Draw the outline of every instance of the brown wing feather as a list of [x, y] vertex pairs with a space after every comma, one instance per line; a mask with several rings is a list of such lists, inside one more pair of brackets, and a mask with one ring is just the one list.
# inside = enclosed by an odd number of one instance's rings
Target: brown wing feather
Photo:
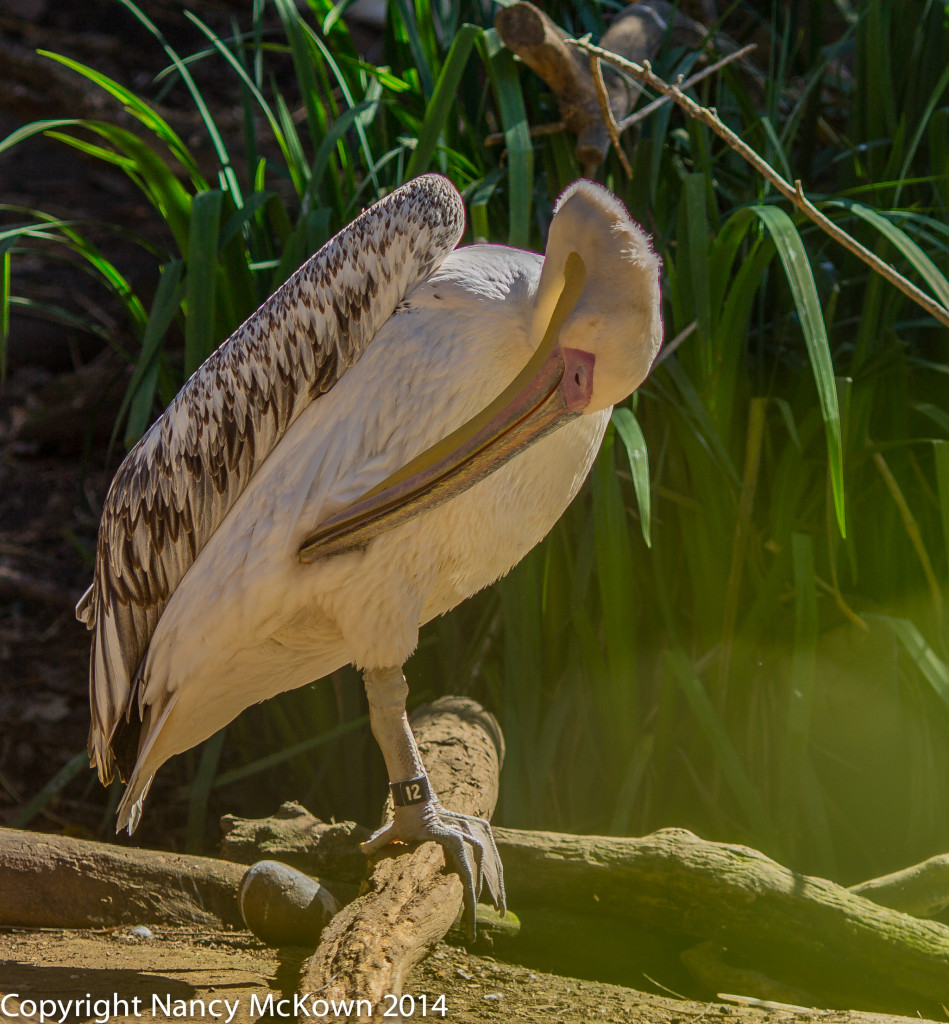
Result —
[[364, 212], [310, 259], [192, 375], [177, 397], [121, 464], [108, 493], [99, 533], [94, 582], [77, 606], [77, 615], [93, 632], [90, 671], [91, 726], [88, 751], [104, 782], [111, 780], [117, 759], [112, 743], [120, 726], [130, 718], [136, 674], [167, 601], [259, 467], [303, 409], [329, 389], [353, 365], [405, 295], [436, 268], [459, 242], [464, 226], [464, 208], [459, 195], [446, 179], [430, 174], [410, 182]]

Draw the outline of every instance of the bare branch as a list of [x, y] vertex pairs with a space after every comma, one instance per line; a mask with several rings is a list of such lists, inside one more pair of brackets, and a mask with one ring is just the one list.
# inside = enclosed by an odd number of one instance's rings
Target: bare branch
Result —
[[703, 107], [684, 94], [679, 86], [669, 84], [654, 73], [648, 61], [638, 64], [621, 57], [614, 53], [581, 40], [567, 39], [568, 43], [616, 67], [668, 97], [686, 111], [689, 115], [705, 124], [737, 152], [780, 192], [825, 232], [900, 290], [941, 323], [949, 327], [949, 311], [851, 236], [818, 210], [805, 195], [800, 181], [796, 180], [793, 186], [788, 182], [754, 150], [722, 122], [714, 108]]
[[[690, 88], [702, 80], [710, 76], [727, 65], [746, 56], [756, 49], [756, 44], [750, 44], [728, 55], [711, 65], [691, 76], [677, 87], [683, 91]], [[621, 121], [617, 126], [618, 132], [623, 132], [648, 116], [671, 100], [671, 96], [665, 95], [658, 98]]]

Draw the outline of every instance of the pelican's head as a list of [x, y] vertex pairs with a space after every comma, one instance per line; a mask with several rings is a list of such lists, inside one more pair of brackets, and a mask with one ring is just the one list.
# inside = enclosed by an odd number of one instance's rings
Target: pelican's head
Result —
[[662, 337], [659, 278], [661, 263], [643, 229], [633, 221], [622, 203], [604, 187], [582, 179], [569, 187], [557, 201], [549, 232], [544, 264], [539, 282], [530, 334], [536, 349], [562, 350], [565, 367], [562, 385], [570, 408], [576, 412], [594, 412], [621, 402], [643, 382], [659, 350]]
[[509, 386], [486, 408], [363, 496], [357, 503], [323, 523], [299, 551], [303, 562], [346, 551], [462, 492], [571, 418], [607, 408], [626, 398], [644, 380], [659, 350], [662, 334], [659, 280], [660, 262], [643, 230], [633, 221], [620, 201], [602, 186], [579, 180], [566, 190], [556, 204], [543, 265], [530, 316], [530, 339], [534, 353]]

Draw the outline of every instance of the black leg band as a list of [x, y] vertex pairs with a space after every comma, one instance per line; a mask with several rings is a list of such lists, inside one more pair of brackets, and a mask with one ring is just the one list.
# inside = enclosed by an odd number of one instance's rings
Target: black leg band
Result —
[[423, 775], [418, 777], [389, 784], [394, 806], [406, 806], [424, 803], [431, 799], [431, 790], [427, 776]]

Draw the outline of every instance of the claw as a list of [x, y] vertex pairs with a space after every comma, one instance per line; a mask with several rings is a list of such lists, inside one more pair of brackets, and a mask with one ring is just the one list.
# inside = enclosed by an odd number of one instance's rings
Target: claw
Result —
[[[446, 810], [435, 799], [422, 804], [395, 808], [395, 817], [361, 844], [362, 851], [370, 856], [394, 841], [411, 842], [435, 841], [444, 848], [447, 865], [459, 875], [464, 890], [463, 925], [465, 931], [473, 941], [476, 935], [475, 910], [478, 896], [486, 879], [494, 906], [503, 914], [505, 902], [501, 864], [489, 824], [483, 819]], [[474, 855], [474, 866], [469, 855], [469, 846]]]
[[372, 833], [368, 839], [360, 843], [360, 850], [368, 857], [376, 853], [392, 842], [400, 840], [400, 836], [396, 834], [395, 821], [390, 821], [384, 826]]
[[466, 831], [474, 838], [478, 839], [477, 847], [479, 851], [479, 868], [478, 891], [480, 896], [482, 884], [486, 883], [493, 907], [503, 916], [506, 909], [506, 896], [504, 887], [502, 863], [490, 824], [482, 818], [447, 810], [439, 804], [438, 809], [440, 817], [458, 821], [462, 823]]

